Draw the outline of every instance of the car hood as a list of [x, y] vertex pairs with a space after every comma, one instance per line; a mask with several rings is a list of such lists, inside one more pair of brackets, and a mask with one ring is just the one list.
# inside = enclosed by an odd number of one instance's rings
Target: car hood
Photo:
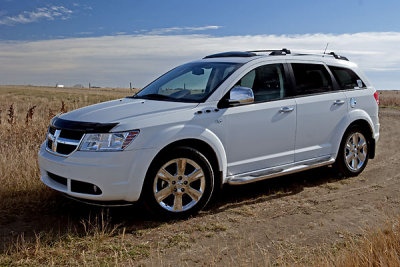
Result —
[[101, 103], [81, 108], [61, 115], [60, 118], [66, 120], [88, 122], [111, 123], [120, 121], [128, 118], [139, 117], [146, 117], [146, 115], [150, 115], [155, 116], [169, 112], [173, 112], [195, 108], [199, 103], [189, 103], [166, 101], [161, 101], [127, 98], [123, 99], [115, 100]]

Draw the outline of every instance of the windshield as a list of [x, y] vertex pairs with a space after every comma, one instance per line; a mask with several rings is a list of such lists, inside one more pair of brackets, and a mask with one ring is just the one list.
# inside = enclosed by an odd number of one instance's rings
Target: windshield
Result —
[[190, 63], [182, 65], [168, 72], [147, 86], [134, 96], [136, 98], [140, 98], [158, 100], [164, 100], [188, 102], [202, 102], [228, 77], [242, 64], [235, 63], [202, 62], [195, 63]]

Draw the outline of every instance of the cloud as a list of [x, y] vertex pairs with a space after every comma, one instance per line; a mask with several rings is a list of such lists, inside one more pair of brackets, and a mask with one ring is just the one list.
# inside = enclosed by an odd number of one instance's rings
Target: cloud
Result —
[[36, 22], [40, 20], [53, 20], [58, 19], [65, 20], [69, 18], [73, 11], [63, 6], [51, 6], [49, 7], [45, 7], [37, 8], [33, 11], [25, 11], [15, 16], [7, 16], [0, 19], [0, 25], [5, 25], [12, 26], [18, 24], [24, 24]]
[[174, 27], [164, 28], [154, 29], [150, 31], [147, 32], [147, 34], [155, 35], [159, 35], [171, 33], [172, 33], [193, 32], [211, 30], [216, 30], [222, 27], [223, 26], [219, 26], [211, 25], [210, 26], [194, 27]]
[[79, 32], [75, 34], [79, 35], [89, 35], [93, 34], [93, 32], [85, 31], [83, 32]]
[[73, 6], [76, 7], [80, 7], [82, 9], [86, 10], [90, 10], [94, 9], [92, 7], [85, 4], [76, 3], [72, 3]]
[[322, 53], [329, 41], [328, 51], [334, 51], [341, 55], [347, 56], [350, 60], [356, 62], [367, 75], [375, 86], [380, 89], [400, 89], [400, 52], [398, 48], [400, 41], [400, 32], [364, 32], [366, 33], [344, 34], [262, 35], [232, 36], [215, 36], [195, 34], [167, 35], [124, 35], [78, 38], [68, 38], [60, 40], [49, 40], [25, 42], [14, 42], [0, 41], [0, 84], [51, 84], [60, 83], [68, 85], [91, 82], [99, 86], [128, 87], [130, 81], [137, 87], [142, 87], [161, 74], [178, 65], [216, 52], [264, 49], [279, 49], [285, 47], [295, 52]]

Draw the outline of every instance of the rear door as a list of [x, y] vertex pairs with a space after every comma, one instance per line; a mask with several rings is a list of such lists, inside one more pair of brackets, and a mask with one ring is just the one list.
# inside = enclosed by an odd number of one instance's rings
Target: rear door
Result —
[[341, 128], [340, 125], [345, 119], [347, 112], [346, 96], [342, 91], [334, 90], [338, 87], [334, 82], [332, 75], [323, 63], [317, 62], [303, 62], [300, 61], [291, 63], [292, 75], [296, 94], [297, 114], [297, 120], [295, 150], [295, 162], [334, 155], [337, 144], [337, 135], [336, 131]]

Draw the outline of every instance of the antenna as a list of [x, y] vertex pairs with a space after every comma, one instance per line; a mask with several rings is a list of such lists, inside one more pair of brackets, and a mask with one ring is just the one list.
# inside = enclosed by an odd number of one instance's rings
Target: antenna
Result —
[[329, 42], [327, 42], [325, 49], [323, 54], [325, 55], [326, 53], [327, 47], [328, 49]]

